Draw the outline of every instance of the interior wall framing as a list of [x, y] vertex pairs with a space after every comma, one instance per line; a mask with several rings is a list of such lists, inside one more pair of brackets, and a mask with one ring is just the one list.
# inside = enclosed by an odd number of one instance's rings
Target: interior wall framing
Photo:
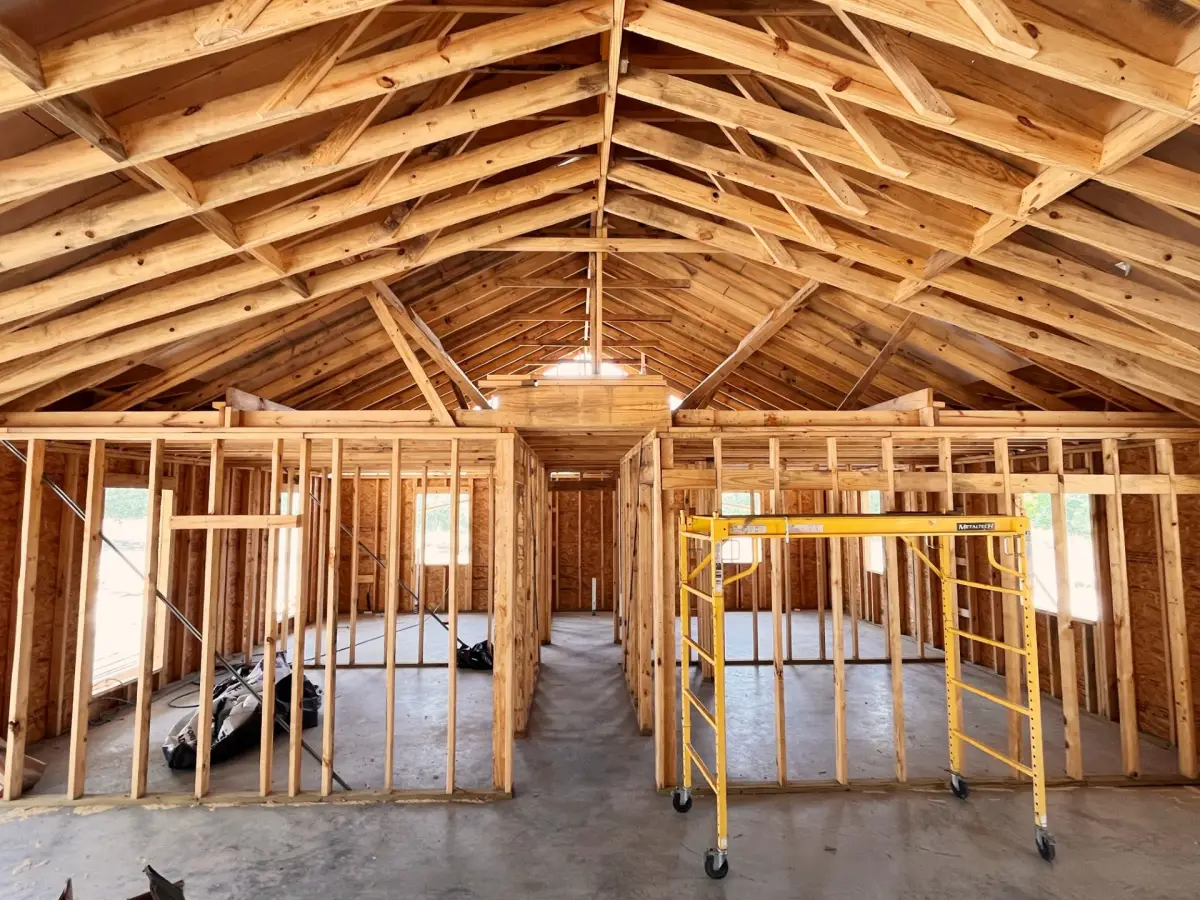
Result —
[[[106, 415], [31, 414], [5, 417], [2, 435], [96, 517], [94, 529], [78, 519], [49, 488], [33, 479], [41, 512], [36, 534], [21, 535], [31, 468], [0, 447], [0, 484], [15, 488], [0, 495], [0, 538], [19, 550], [0, 559], [0, 709], [32, 757], [43, 740], [66, 734], [70, 743], [71, 784], [65, 793], [6, 791], [4, 803], [37, 806], [61, 804], [320, 801], [365, 796], [401, 801], [415, 798], [488, 799], [511, 795], [513, 738], [528, 727], [540, 656], [539, 623], [549, 609], [549, 507], [545, 468], [519, 435], [497, 429], [424, 427], [422, 414], [242, 412], [227, 409], [206, 413]], [[145, 728], [139, 728], [129, 751], [135, 778], [126, 794], [87, 792], [87, 720], [128, 704], [142, 710], [142, 697], [199, 675], [202, 720], [205, 685], [224, 677], [216, 653], [237, 664], [286, 647], [326, 684], [321, 729], [304, 732], [305, 741], [323, 748], [316, 778], [294, 743], [283, 771], [263, 761], [258, 782], [242, 790], [209, 792], [206, 765], [198, 761], [195, 791], [148, 793], [136, 774], [151, 759]], [[404, 759], [395, 757], [396, 716], [376, 736], [389, 762], [377, 772], [355, 772], [351, 791], [335, 788], [330, 774], [337, 770], [334, 671], [361, 667], [343, 630], [375, 612], [387, 627], [417, 606], [402, 585], [418, 582], [419, 552], [414, 552], [413, 499], [423, 477], [440, 486], [455, 480], [471, 500], [472, 561], [447, 579], [446, 567], [426, 566], [423, 595], [449, 626], [449, 635], [432, 625], [447, 648], [441, 662], [427, 661], [424, 667], [444, 671], [448, 781], [443, 785], [414, 785]], [[92, 697], [90, 673], [104, 486], [146, 486], [169, 485], [170, 509], [148, 519], [148, 544], [167, 550], [157, 564], [147, 561], [143, 627], [164, 630], [161, 668], [153, 669], [143, 654], [136, 679]], [[456, 654], [452, 652], [459, 613], [485, 613], [493, 644], [492, 721], [485, 724], [491, 777], [467, 786], [454, 780]], [[375, 667], [379, 706], [405, 714], [394, 688], [419, 661], [399, 658], [394, 636]], [[298, 584], [297, 615], [271, 628], [286, 578]], [[160, 589], [204, 637], [197, 641], [154, 597]], [[297, 559], [279, 551], [277, 542], [291, 531], [299, 532]], [[263, 732], [266, 760], [273, 742], [292, 743], [287, 731]], [[273, 500], [271, 486], [291, 484], [300, 507], [291, 510], [286, 488]], [[458, 604], [445, 607], [446, 580], [457, 581]], [[294, 720], [299, 697], [280, 698]], [[391, 472], [403, 475], [393, 488]]]
[[[1091, 494], [1101, 615], [1093, 624], [1070, 616], [1070, 579], [1060, 579], [1058, 612], [1037, 611], [1041, 690], [1063, 703], [1066, 776], [1074, 781], [1139, 778], [1138, 740], [1149, 737], [1173, 749], [1178, 779], [1196, 779], [1196, 699], [1191, 685], [1200, 674], [1200, 590], [1189, 574], [1200, 562], [1194, 531], [1200, 524], [1200, 462], [1196, 430], [1177, 417], [1139, 414], [962, 412], [930, 409], [846, 414], [697, 412], [676, 413], [674, 428], [649, 433], [622, 461], [618, 486], [620, 602], [613, 633], [623, 644], [623, 667], [640, 727], [655, 736], [657, 786], [672, 786], [678, 762], [674, 630], [678, 614], [677, 514], [716, 513], [720, 490], [759, 493], [763, 510], [802, 515], [861, 511], [867, 491], [880, 491], [886, 510], [991, 515], [1012, 511], [1024, 491], [1050, 494], [1057, 532], [1066, 494]], [[895, 549], [895, 579], [866, 569], [860, 540], [843, 540], [839, 591], [848, 628], [846, 659], [839, 667], [827, 642], [825, 621], [832, 613], [829, 540], [785, 542], [765, 549], [765, 563], [726, 595], [726, 610], [776, 620], [777, 648], [755, 628], [751, 654], [731, 665], [822, 665], [835, 669], [862, 664], [893, 668], [892, 720], [903, 723], [902, 667], [941, 662], [940, 583], [901, 541]], [[956, 586], [962, 627], [1003, 642], [1017, 633], [1016, 617], [999, 592]], [[1119, 723], [1119, 772], [1090, 766], [1079, 723], [1088, 715]], [[1004, 678], [1009, 699], [1019, 699], [1018, 666], [988, 645], [963, 643], [963, 661]], [[983, 542], [959, 537], [953, 554], [960, 578], [995, 584]], [[817, 612], [821, 639], [815, 655], [794, 651], [790, 616], [801, 611]], [[859, 627], [874, 624], [885, 631], [883, 656], [859, 652]], [[902, 724], [896, 727], [896, 783], [906, 781]], [[1018, 720], [1010, 715], [1009, 747], [1019, 747]], [[1065, 572], [1066, 543], [1055, 547], [1059, 572]], [[836, 479], [829, 468], [829, 443], [836, 449]], [[712, 642], [699, 618], [700, 643]], [[916, 648], [897, 655], [901, 638]], [[730, 577], [745, 566], [728, 563]]]

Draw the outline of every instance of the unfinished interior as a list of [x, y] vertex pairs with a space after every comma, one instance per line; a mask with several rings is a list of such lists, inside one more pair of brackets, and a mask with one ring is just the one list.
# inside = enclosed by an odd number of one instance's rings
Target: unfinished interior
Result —
[[[571, 795], [544, 757], [559, 739], [592, 744], [599, 761], [576, 770], [595, 787], [647, 792], [662, 813], [722, 810], [707, 875], [737, 878], [738, 810], [771, 820], [831, 792], [968, 793], [967, 783], [1033, 799], [1039, 830], [1066, 788], [1150, 786], [1186, 798], [1199, 782], [1200, 586], [1200, 4], [1189, 0], [487, 0], [423, 2], [372, 0], [0, 0], [0, 343], [0, 816], [45, 809], [210, 806], [235, 830], [250, 806], [283, 804], [367, 816], [368, 804], [471, 804], [517, 818], [526, 794]], [[560, 726], [563, 704], [596, 704], [589, 729]], [[629, 698], [612, 707], [589, 693], [615, 671]], [[736, 524], [707, 548], [688, 522]], [[648, 842], [676, 828], [639, 817]], [[712, 725], [720, 739], [705, 750], [694, 731]]]

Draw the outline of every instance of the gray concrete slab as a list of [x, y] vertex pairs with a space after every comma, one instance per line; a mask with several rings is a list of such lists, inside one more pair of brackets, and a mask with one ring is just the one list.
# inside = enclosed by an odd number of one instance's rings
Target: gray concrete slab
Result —
[[[1195, 896], [1200, 872], [1200, 793], [1192, 789], [1052, 790], [1048, 807], [1060, 854], [1049, 866], [1033, 850], [1028, 792], [975, 791], [965, 804], [942, 792], [741, 797], [731, 801], [731, 875], [723, 882], [708, 881], [700, 863], [713, 835], [712, 803], [701, 796], [686, 817], [673, 812], [668, 798], [647, 789], [652, 743], [636, 732], [608, 620], [583, 616], [557, 619], [554, 646], [546, 647], [532, 737], [517, 744], [515, 800], [480, 807], [375, 805], [324, 807], [121, 809], [92, 814], [59, 811], [0, 818], [0, 898], [54, 898], [69, 875], [81, 900], [120, 900], [145, 889], [140, 869], [148, 862], [172, 878], [186, 878], [189, 898], [476, 898], [529, 900], [591, 898], [932, 898], [1182, 898]], [[414, 694], [400, 700], [415, 720], [426, 701]], [[863, 746], [877, 737], [867, 728]]]

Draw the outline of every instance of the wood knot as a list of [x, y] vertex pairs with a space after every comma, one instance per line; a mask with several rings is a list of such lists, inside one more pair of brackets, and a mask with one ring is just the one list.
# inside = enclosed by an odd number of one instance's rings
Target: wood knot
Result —
[[843, 92], [853, 83], [853, 79], [849, 76], [844, 76], [836, 81], [831, 89], [835, 92]]

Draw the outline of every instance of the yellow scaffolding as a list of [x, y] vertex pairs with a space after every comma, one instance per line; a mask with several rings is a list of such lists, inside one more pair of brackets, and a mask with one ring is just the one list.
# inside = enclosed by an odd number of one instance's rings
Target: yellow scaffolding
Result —
[[[973, 747], [1032, 779], [1035, 844], [1043, 859], [1053, 860], [1056, 846], [1047, 825], [1035, 616], [1028, 560], [1029, 522], [1025, 516], [966, 516], [919, 514], [791, 516], [681, 516], [679, 534], [681, 649], [682, 783], [673, 793], [674, 809], [686, 813], [692, 806], [693, 769], [698, 770], [716, 796], [716, 846], [705, 853], [705, 872], [718, 880], [728, 873], [728, 837], [725, 672], [724, 594], [728, 585], [753, 573], [760, 562], [759, 540], [772, 540], [892, 537], [903, 541], [941, 579], [951, 791], [965, 801], [970, 789], [963, 773], [963, 743]], [[999, 752], [963, 731], [962, 693], [966, 691], [1028, 718], [1030, 756], [1028, 764]], [[956, 592], [957, 584], [1018, 597], [1023, 632], [1020, 646], [960, 629]], [[1024, 658], [1025, 706], [981, 689], [962, 679], [959, 639], [981, 643]], [[954, 537], [985, 537], [990, 566], [1015, 580], [1016, 588], [985, 584], [954, 577]], [[747, 569], [726, 579], [720, 545], [731, 538], [754, 538], [754, 560]], [[689, 688], [692, 653], [712, 667], [714, 685], [712, 710]], [[714, 764], [711, 770], [697, 751], [691, 735], [693, 709], [714, 733]], [[711, 645], [706, 647], [691, 633], [691, 598], [700, 617], [706, 603], [711, 620]], [[1011, 540], [1016, 568], [1002, 564], [996, 554], [996, 540]], [[938, 538], [938, 563], [929, 559], [913, 539]], [[689, 566], [689, 540], [707, 544], [707, 552], [695, 568]], [[697, 577], [707, 571], [711, 594], [697, 587]]]

